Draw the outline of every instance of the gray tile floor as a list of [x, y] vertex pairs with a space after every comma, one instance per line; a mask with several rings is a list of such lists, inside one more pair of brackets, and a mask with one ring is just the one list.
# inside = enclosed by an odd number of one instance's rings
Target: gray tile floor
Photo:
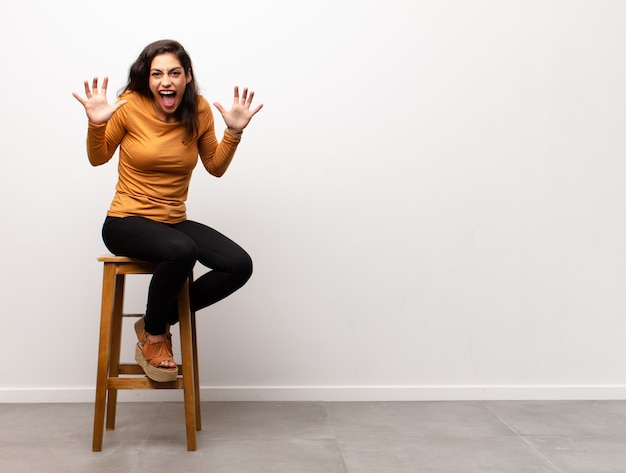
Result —
[[528, 401], [448, 402], [211, 402], [203, 403], [203, 430], [198, 433], [198, 451], [186, 452], [182, 403], [119, 403], [116, 431], [105, 431], [103, 452], [91, 453], [92, 404], [0, 404], [0, 473], [46, 472], [173, 473], [429, 473], [518, 473], [527, 472], [558, 473], [626, 473], [626, 401]]

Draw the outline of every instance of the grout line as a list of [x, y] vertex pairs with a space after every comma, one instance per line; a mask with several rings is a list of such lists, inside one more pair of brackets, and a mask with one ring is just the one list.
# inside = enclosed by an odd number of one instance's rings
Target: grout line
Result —
[[328, 408], [328, 402], [322, 402], [326, 416], [326, 421], [327, 427], [329, 431], [332, 435], [332, 440], [334, 440], [342, 460], [344, 472], [346, 473], [350, 473], [345, 459], [344, 452], [334, 429], [330, 420]]
[[522, 435], [507, 422], [501, 417], [494, 412], [486, 405], [481, 400], [480, 404], [497, 419], [503, 424], [520, 439], [526, 444], [548, 463], [551, 466], [556, 469], [559, 473], [566, 473], [549, 459], [549, 458], [532, 443]]

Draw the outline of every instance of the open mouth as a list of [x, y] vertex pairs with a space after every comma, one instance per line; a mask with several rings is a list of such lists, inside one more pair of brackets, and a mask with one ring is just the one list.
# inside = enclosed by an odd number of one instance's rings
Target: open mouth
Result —
[[176, 99], [176, 92], [172, 91], [161, 91], [159, 94], [163, 103], [165, 107], [173, 107], [175, 103]]

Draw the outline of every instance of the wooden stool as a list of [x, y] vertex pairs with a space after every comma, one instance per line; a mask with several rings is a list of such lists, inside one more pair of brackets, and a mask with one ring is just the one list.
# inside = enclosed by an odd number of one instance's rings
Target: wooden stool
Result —
[[101, 452], [106, 410], [106, 430], [113, 430], [115, 426], [117, 395], [118, 389], [182, 389], [184, 393], [184, 403], [187, 443], [187, 451], [196, 451], [196, 430], [201, 430], [201, 421], [196, 336], [195, 313], [190, 310], [189, 287], [192, 275], [185, 283], [178, 297], [180, 336], [182, 363], [178, 364], [179, 376], [175, 381], [162, 383], [153, 381], [146, 377], [141, 367], [136, 364], [121, 364], [120, 359], [123, 317], [131, 316], [140, 317], [144, 314], [123, 314], [125, 275], [130, 274], [153, 274], [155, 268], [154, 264], [131, 258], [108, 255], [96, 258], [104, 264], [98, 362], [96, 388], [93, 441], [92, 450]]

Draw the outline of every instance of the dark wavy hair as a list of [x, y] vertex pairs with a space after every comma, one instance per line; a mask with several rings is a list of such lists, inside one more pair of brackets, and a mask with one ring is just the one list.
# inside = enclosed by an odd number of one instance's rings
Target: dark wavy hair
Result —
[[192, 62], [188, 53], [181, 44], [173, 40], [160, 40], [147, 45], [129, 69], [128, 82], [122, 92], [134, 91], [154, 101], [154, 98], [149, 87], [150, 70], [152, 62], [155, 57], [165, 53], [172, 53], [178, 58], [186, 76], [191, 73], [191, 80], [187, 85], [180, 105], [174, 113], [174, 118], [183, 124], [186, 130], [184, 142], [188, 143], [198, 134], [198, 87], [193, 73]]

